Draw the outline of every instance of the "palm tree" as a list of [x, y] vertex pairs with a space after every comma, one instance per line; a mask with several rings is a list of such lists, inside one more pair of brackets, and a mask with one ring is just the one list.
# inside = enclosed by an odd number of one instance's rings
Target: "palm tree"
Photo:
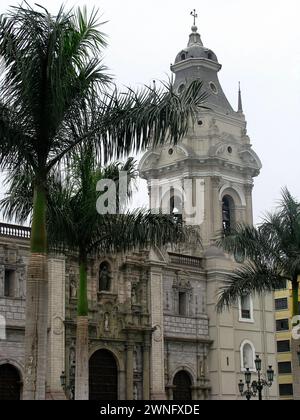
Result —
[[[79, 147], [74, 153], [65, 178], [61, 180], [56, 174], [49, 179], [48, 215], [47, 219], [49, 248], [67, 254], [71, 251], [74, 255], [78, 255], [79, 277], [77, 304], [76, 366], [75, 385], [75, 400], [88, 400], [89, 381], [88, 376], [88, 317], [89, 313], [87, 289], [87, 272], [89, 259], [101, 254], [124, 252], [140, 247], [145, 247], [151, 245], [157, 246], [186, 240], [189, 233], [189, 228], [185, 227], [171, 216], [159, 214], [152, 215], [149, 211], [140, 210], [129, 212], [103, 215], [96, 212], [96, 202], [101, 193], [97, 192], [97, 185], [99, 181], [108, 179], [117, 183], [117, 194], [119, 189], [118, 182], [120, 171], [127, 172], [128, 176], [127, 181], [128, 190], [127, 199], [131, 196], [132, 184], [137, 174], [134, 160], [130, 157], [124, 165], [118, 162], [112, 163], [103, 169], [96, 166], [93, 148], [89, 147]], [[14, 180], [7, 198], [1, 202], [6, 214], [12, 213], [27, 218], [31, 210], [32, 204], [32, 184], [27, 174], [21, 174]], [[24, 193], [30, 198], [24, 200]], [[117, 209], [121, 206], [118, 202]]]
[[[48, 182], [50, 173], [63, 159], [67, 159], [72, 149], [83, 142], [94, 142], [103, 161], [113, 156], [117, 158], [132, 151], [136, 152], [146, 147], [151, 140], [154, 144], [168, 140], [176, 143], [186, 132], [191, 118], [195, 116], [204, 98], [200, 92], [201, 82], [193, 82], [182, 94], [177, 95], [170, 84], [157, 91], [147, 87], [135, 92], [130, 89], [120, 92], [116, 89], [107, 89], [111, 82], [101, 61], [101, 53], [105, 43], [105, 38], [99, 27], [97, 11], [88, 16], [85, 10], [65, 12], [62, 7], [56, 16], [50, 15], [48, 11], [39, 5], [34, 9], [26, 3], [26, 7], [12, 7], [8, 13], [0, 16], [0, 53], [6, 66], [0, 85], [0, 169], [8, 171], [12, 178], [20, 172], [32, 172], [34, 176], [34, 198], [32, 220], [31, 249], [26, 288], [25, 368], [24, 399], [45, 399], [46, 356], [47, 354], [47, 231], [46, 227]], [[86, 115], [85, 108], [90, 111], [88, 120], [84, 120]], [[87, 129], [82, 132], [81, 128], [87, 125]]]
[[[285, 187], [282, 191], [282, 196], [279, 208], [272, 214], [268, 214], [261, 224], [256, 228], [252, 226], [236, 226], [219, 243], [227, 252], [246, 255], [246, 263], [227, 276], [225, 285], [221, 291], [217, 307], [219, 311], [235, 303], [239, 297], [256, 293], [261, 295], [266, 292], [272, 292], [278, 289], [286, 287], [287, 280], [291, 283], [293, 300], [291, 326], [297, 324], [300, 315], [299, 294], [300, 259], [300, 202], [293, 197]], [[292, 337], [291, 341], [292, 361], [295, 390], [299, 385], [299, 378], [300, 374], [298, 356], [298, 342]]]
[[294, 198], [285, 187], [282, 191], [282, 198], [278, 209], [274, 214], [268, 214], [258, 227], [238, 225], [230, 230], [219, 243], [227, 252], [241, 254], [247, 257], [246, 263], [227, 276], [225, 285], [221, 291], [218, 306], [219, 310], [236, 302], [239, 297], [245, 294], [271, 292], [281, 287], [287, 281], [291, 281], [293, 298], [293, 316], [299, 315], [299, 284], [298, 280], [300, 273], [300, 202]]

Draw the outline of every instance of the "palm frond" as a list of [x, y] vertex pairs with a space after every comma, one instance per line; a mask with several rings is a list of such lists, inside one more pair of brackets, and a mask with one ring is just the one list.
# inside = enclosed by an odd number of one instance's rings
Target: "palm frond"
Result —
[[240, 297], [246, 295], [250, 295], [261, 294], [265, 292], [271, 292], [282, 285], [282, 280], [287, 279], [276, 271], [271, 270], [270, 268], [264, 265], [256, 264], [249, 262], [248, 263], [235, 270], [234, 272], [227, 275], [224, 279], [224, 285], [219, 292], [219, 297], [217, 305], [217, 309], [220, 313], [224, 309], [229, 307], [237, 302]]
[[247, 259], [246, 264], [233, 272], [232, 274], [228, 274], [224, 280], [226, 285], [221, 289], [218, 307], [219, 310], [235, 302], [237, 298], [245, 293], [261, 293], [275, 290], [277, 286], [280, 286], [282, 279], [292, 280], [296, 279], [300, 274], [300, 203], [294, 198], [286, 188], [282, 190], [282, 197], [279, 208], [273, 213], [268, 213], [258, 227], [238, 225], [234, 228], [223, 238], [219, 240], [218, 245], [223, 247], [228, 253], [241, 253], [245, 255]]
[[90, 245], [89, 252], [98, 253], [105, 253], [124, 252], [135, 249], [140, 249], [149, 248], [149, 246], [162, 246], [168, 244], [186, 243], [189, 239], [190, 229], [169, 215], [159, 214], [152, 214], [151, 211], [143, 210], [129, 211], [125, 214], [107, 215], [98, 215], [98, 222]]
[[[62, 7], [57, 16], [52, 16], [43, 8], [34, 9], [28, 5], [25, 7], [13, 7], [10, 12], [0, 17], [0, 53], [5, 62], [7, 69], [1, 82], [0, 111], [0, 133], [3, 140], [0, 150], [0, 160], [6, 164], [9, 160], [14, 161], [17, 154], [22, 161], [31, 155], [34, 162], [39, 165], [43, 162], [47, 162], [49, 154], [62, 150], [64, 143], [59, 145], [56, 138], [57, 134], [63, 130], [65, 135], [65, 120], [76, 113], [80, 108], [84, 99], [88, 99], [100, 86], [104, 86], [110, 82], [110, 78], [106, 73], [106, 69], [101, 62], [101, 53], [105, 43], [104, 36], [99, 30], [95, 11], [89, 18], [86, 12], [79, 11], [76, 19], [72, 11], [66, 13]], [[6, 109], [10, 110], [10, 119], [5, 118]], [[23, 133], [22, 137], [13, 136], [16, 132]], [[18, 152], [20, 148], [24, 150], [24, 154]], [[7, 126], [15, 128], [8, 131]], [[4, 125], [5, 120], [9, 123]]]

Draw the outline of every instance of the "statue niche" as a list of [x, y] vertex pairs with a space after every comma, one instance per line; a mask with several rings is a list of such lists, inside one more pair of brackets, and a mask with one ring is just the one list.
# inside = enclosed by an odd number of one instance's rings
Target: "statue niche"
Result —
[[110, 266], [108, 262], [103, 262], [100, 264], [99, 275], [99, 291], [110, 291], [111, 289], [111, 273]]

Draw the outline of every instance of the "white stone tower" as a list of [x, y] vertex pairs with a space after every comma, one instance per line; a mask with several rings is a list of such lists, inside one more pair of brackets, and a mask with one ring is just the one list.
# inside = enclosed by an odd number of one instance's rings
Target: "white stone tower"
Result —
[[[209, 321], [209, 333], [212, 343], [209, 354], [209, 367], [211, 386], [211, 397], [215, 399], [229, 398], [234, 399], [238, 396], [237, 382], [243, 378], [244, 367], [254, 368], [253, 360], [256, 352], [261, 355], [264, 369], [271, 363], [275, 368], [275, 355], [273, 299], [271, 295], [264, 298], [246, 298], [230, 311], [220, 314], [216, 313], [217, 295], [225, 274], [241, 262], [236, 255], [236, 261], [214, 246], [214, 242], [222, 230], [237, 222], [252, 223], [252, 198], [253, 178], [260, 174], [261, 162], [251, 146], [246, 127], [240, 88], [238, 94], [238, 111], [234, 110], [225, 96], [218, 78], [218, 73], [222, 67], [213, 51], [204, 47], [196, 26], [193, 24], [187, 47], [179, 52], [171, 69], [175, 76], [174, 88], [180, 93], [192, 80], [199, 79], [203, 82], [203, 89], [208, 95], [204, 105], [208, 108], [200, 110], [195, 123], [181, 142], [175, 146], [168, 145], [147, 151], [140, 163], [140, 175], [148, 181], [151, 199], [150, 206], [164, 209], [170, 201], [171, 210], [179, 212], [187, 223], [193, 223], [186, 200], [190, 200], [197, 213], [197, 224], [201, 233], [203, 247], [191, 247], [180, 251], [184, 254], [202, 257], [205, 265], [207, 292], [206, 298]], [[185, 194], [185, 185], [190, 185], [188, 193], [184, 197], [177, 192], [178, 186], [182, 185]], [[276, 397], [278, 384], [274, 383], [267, 396]], [[171, 192], [166, 193], [166, 184]], [[185, 180], [191, 180], [189, 184], [185, 184]]]

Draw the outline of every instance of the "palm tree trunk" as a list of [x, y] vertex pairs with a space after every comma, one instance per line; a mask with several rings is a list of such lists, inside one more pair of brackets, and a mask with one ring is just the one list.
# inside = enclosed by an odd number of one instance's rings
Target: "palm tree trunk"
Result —
[[89, 396], [89, 348], [88, 325], [88, 310], [87, 287], [87, 266], [86, 257], [80, 256], [80, 278], [78, 292], [78, 304], [76, 344], [76, 356], [75, 391], [75, 400], [88, 400]]
[[47, 327], [48, 303], [47, 253], [46, 216], [47, 201], [45, 190], [41, 183], [36, 185], [34, 197], [32, 227], [31, 238], [31, 251], [28, 268], [26, 287], [26, 310], [25, 333], [25, 368], [24, 389], [23, 398], [26, 400], [44, 400], [46, 387], [47, 355]]

